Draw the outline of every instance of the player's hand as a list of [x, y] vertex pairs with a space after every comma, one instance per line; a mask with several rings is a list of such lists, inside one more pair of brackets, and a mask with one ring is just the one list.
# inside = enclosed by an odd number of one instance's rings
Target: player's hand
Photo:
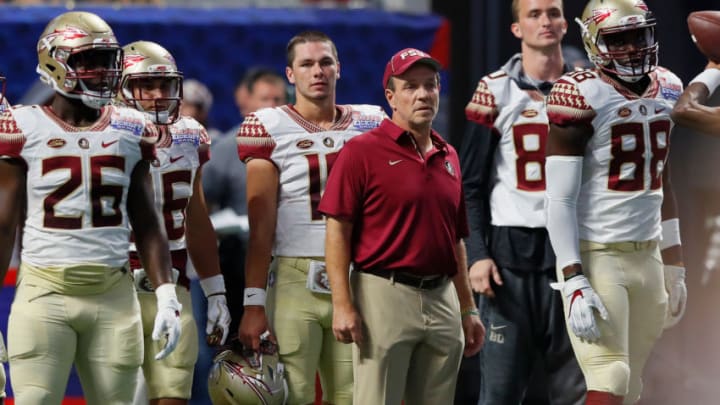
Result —
[[685, 311], [687, 298], [687, 290], [685, 282], [685, 268], [680, 266], [668, 265], [664, 265], [664, 276], [665, 288], [668, 294], [668, 307], [666, 313], [664, 328], [669, 328], [677, 324], [683, 316]]
[[218, 346], [224, 344], [228, 335], [231, 318], [224, 293], [207, 296], [208, 304], [206, 331], [206, 337], [207, 343], [211, 346]]
[[152, 339], [157, 341], [166, 336], [167, 340], [165, 345], [162, 350], [155, 355], [155, 359], [159, 360], [168, 356], [176, 347], [181, 333], [180, 314], [182, 306], [178, 301], [175, 291], [175, 284], [171, 283], [166, 283], [159, 286], [155, 291], [157, 302], [157, 312], [152, 333]]
[[362, 328], [362, 318], [353, 305], [349, 305], [347, 306], [333, 306], [333, 333], [337, 341], [348, 344], [354, 342], [359, 345], [363, 343], [364, 339]]
[[490, 298], [494, 298], [495, 294], [491, 286], [491, 279], [499, 286], [503, 285], [503, 281], [498, 269], [493, 260], [488, 258], [489, 259], [482, 259], [474, 262], [469, 271], [469, 279], [472, 289], [476, 292]]
[[200, 279], [200, 285], [207, 300], [208, 304], [206, 330], [206, 340], [209, 346], [216, 346], [224, 344], [229, 332], [229, 326], [231, 319], [227, 305], [225, 296], [226, 290], [224, 280], [222, 274], [216, 274], [212, 276]]
[[470, 314], [462, 317], [462, 325], [465, 338], [464, 356], [469, 357], [475, 355], [480, 351], [483, 345], [486, 331], [484, 326], [478, 315], [474, 314]]
[[562, 283], [553, 283], [552, 287], [556, 289], [560, 288], [565, 297], [569, 308], [568, 312], [569, 316], [569, 325], [573, 333], [581, 339], [590, 342], [594, 342], [598, 340], [600, 336], [600, 332], [594, 314], [595, 309], [603, 320], [608, 320], [608, 312], [598, 295], [597, 295], [584, 275], [579, 274]]
[[261, 336], [265, 337], [273, 343], [277, 343], [276, 338], [269, 332], [269, 326], [264, 306], [254, 305], [249, 305], [244, 307], [244, 312], [238, 330], [238, 338], [245, 348], [251, 348], [257, 352], [260, 348]]

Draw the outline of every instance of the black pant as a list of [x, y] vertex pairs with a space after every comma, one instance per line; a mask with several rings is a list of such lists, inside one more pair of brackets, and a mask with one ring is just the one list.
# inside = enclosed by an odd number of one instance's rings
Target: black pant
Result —
[[[493, 299], [481, 297], [481, 317], [487, 330], [485, 344], [480, 353], [480, 405], [516, 405], [523, 402], [532, 376], [540, 367], [546, 379], [546, 392], [550, 403], [560, 405], [583, 404], [586, 389], [583, 375], [577, 364], [566, 330], [561, 295], [548, 285], [555, 280], [554, 268], [541, 272], [525, 272], [500, 269], [504, 286], [491, 285], [496, 295]], [[543, 401], [537, 393], [533, 401]]]

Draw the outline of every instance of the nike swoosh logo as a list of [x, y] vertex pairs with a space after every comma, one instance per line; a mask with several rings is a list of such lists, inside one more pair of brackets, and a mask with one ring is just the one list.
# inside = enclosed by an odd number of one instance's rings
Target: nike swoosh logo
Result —
[[169, 158], [170, 163], [173, 163], [181, 159], [184, 155], [179, 155], [181, 156], [174, 157], [170, 157], [170, 160]]
[[388, 162], [390, 166], [393, 166], [403, 161], [404, 160], [389, 160]]
[[665, 108], [663, 107], [659, 108], [655, 108], [655, 113], [657, 114], [665, 110]]
[[251, 293], [253, 294], [248, 294], [247, 297], [252, 297], [256, 295], [256, 293]]
[[492, 325], [491, 324], [490, 329], [494, 331], [506, 328], [508, 326], [506, 325], [500, 325], [498, 326]]
[[101, 142], [101, 146], [104, 148], [106, 148], [118, 142], [118, 140], [114, 140], [106, 143], [105, 141]]

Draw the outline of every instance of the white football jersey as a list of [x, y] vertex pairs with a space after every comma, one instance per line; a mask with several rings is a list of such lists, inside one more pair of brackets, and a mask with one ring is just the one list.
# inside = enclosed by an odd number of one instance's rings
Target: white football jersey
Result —
[[545, 182], [544, 168], [545, 160], [545, 148], [549, 126], [546, 113], [544, 95], [538, 90], [522, 90], [507, 73], [501, 70], [484, 77], [479, 83], [472, 99], [466, 107], [466, 116], [472, 121], [492, 128], [495, 135], [500, 137], [493, 159], [490, 200], [491, 222], [494, 226], [545, 227], [546, 217], [544, 208]]
[[90, 127], [72, 127], [56, 117], [48, 107], [24, 106], [7, 111], [0, 116], [0, 155], [11, 158], [20, 158], [27, 164], [27, 213], [23, 236], [22, 261], [36, 267], [46, 267], [91, 264], [121, 267], [128, 261], [129, 229], [126, 205], [132, 171], [140, 159], [152, 160], [154, 156], [153, 142], [157, 139], [156, 129], [142, 114], [133, 110], [111, 106], [103, 108], [100, 119]]
[[[186, 208], [193, 193], [193, 185], [199, 167], [209, 160], [209, 150], [210, 140], [206, 130], [201, 124], [191, 117], [181, 117], [178, 121], [168, 127], [170, 136], [162, 136], [160, 141], [156, 145], [157, 159], [151, 163], [150, 170], [153, 186], [156, 210], [164, 225], [171, 251], [186, 249], [185, 234]], [[136, 251], [135, 246], [133, 242], [130, 251]]]
[[241, 160], [246, 161], [252, 158], [271, 160], [278, 169], [280, 183], [277, 220], [273, 255], [296, 257], [324, 256], [325, 219], [317, 210], [330, 168], [339, 151], [347, 140], [378, 126], [386, 116], [380, 106], [364, 105], [337, 105], [340, 116], [333, 128], [326, 130], [306, 120], [290, 106], [262, 109], [248, 116], [243, 123], [238, 133], [238, 152]]
[[582, 183], [577, 209], [580, 238], [601, 243], [653, 240], [660, 238], [661, 208], [663, 198], [662, 181], [663, 169], [668, 156], [671, 131], [674, 125], [670, 117], [673, 106], [682, 91], [682, 82], [674, 74], [663, 68], [659, 68], [650, 75], [651, 83], [642, 98], [594, 71], [580, 71], [565, 76], [557, 82], [548, 98], [548, 113], [551, 122], [562, 125], [584, 123], [592, 125], [595, 131], [588, 143], [584, 157]]

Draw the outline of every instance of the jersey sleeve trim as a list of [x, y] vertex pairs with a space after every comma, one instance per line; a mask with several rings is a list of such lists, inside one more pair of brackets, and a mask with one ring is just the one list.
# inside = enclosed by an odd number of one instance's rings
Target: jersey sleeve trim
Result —
[[271, 160], [271, 156], [276, 144], [266, 129], [263, 123], [259, 120], [255, 114], [250, 114], [243, 122], [237, 134], [238, 156], [243, 161], [253, 158], [261, 158]]
[[498, 115], [497, 107], [495, 97], [490, 90], [484, 80], [480, 80], [471, 100], [467, 105], [465, 109], [466, 116], [469, 121], [490, 127], [492, 127]]
[[0, 115], [0, 156], [4, 157], [15, 158], [21, 157], [21, 153], [26, 140], [24, 135], [17, 125], [15, 118], [11, 114], [10, 110], [5, 110]]
[[588, 124], [593, 120], [596, 115], [595, 111], [588, 104], [576, 85], [576, 84], [561, 78], [556, 82], [548, 96], [547, 103], [547, 113], [550, 122], [559, 125]]

